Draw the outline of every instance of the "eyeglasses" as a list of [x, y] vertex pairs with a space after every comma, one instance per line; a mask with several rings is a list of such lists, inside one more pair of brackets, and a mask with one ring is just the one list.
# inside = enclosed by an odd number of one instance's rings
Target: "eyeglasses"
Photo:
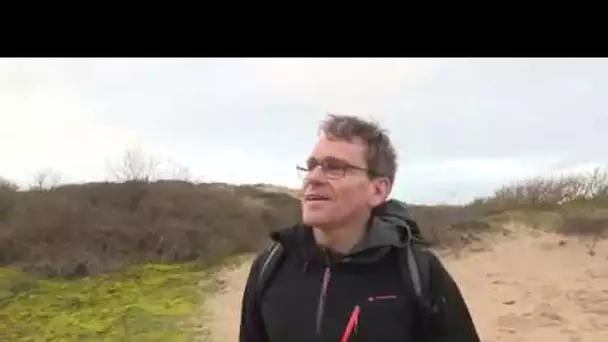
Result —
[[317, 166], [321, 166], [322, 173], [329, 179], [339, 179], [344, 178], [349, 170], [354, 170], [363, 171], [372, 176], [372, 171], [366, 168], [353, 165], [345, 161], [332, 157], [328, 157], [321, 161], [311, 158], [307, 162], [305, 166], [299, 165], [296, 167], [300, 178], [306, 178], [310, 172], [312, 172]]

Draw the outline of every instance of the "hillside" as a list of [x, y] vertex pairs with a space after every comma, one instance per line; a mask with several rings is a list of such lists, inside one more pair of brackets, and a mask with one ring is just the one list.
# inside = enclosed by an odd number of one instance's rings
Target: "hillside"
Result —
[[[193, 261], [211, 265], [231, 255], [256, 251], [265, 245], [269, 231], [283, 228], [298, 220], [300, 211], [296, 190], [265, 184], [235, 186], [221, 183], [195, 183], [179, 181], [131, 181], [120, 183], [93, 183], [18, 191], [7, 183], [0, 187], [0, 266], [11, 265], [46, 276], [82, 277], [117, 270], [126, 265], [150, 262], [180, 262]], [[538, 179], [503, 187], [492, 197], [478, 200], [463, 206], [434, 206], [410, 205], [412, 214], [419, 224], [427, 241], [438, 248], [457, 249], [477, 239], [480, 234], [500, 232], [502, 223], [518, 215], [536, 226], [549, 224], [552, 230], [566, 234], [598, 235], [603, 231], [608, 213], [608, 177], [599, 171], [592, 174], [555, 180]]]
[[100, 183], [62, 186], [49, 190], [38, 190], [19, 192], [6, 189], [0, 195], [0, 265], [14, 265], [50, 276], [63, 276], [80, 277], [113, 270], [132, 263], [196, 261], [206, 263], [213, 263], [234, 254], [256, 250], [264, 243], [270, 228], [285, 226], [298, 217], [299, 207], [297, 200], [290, 195], [278, 192], [269, 193], [252, 186], [232, 186], [225, 184], [197, 184], [173, 181], [154, 182]]

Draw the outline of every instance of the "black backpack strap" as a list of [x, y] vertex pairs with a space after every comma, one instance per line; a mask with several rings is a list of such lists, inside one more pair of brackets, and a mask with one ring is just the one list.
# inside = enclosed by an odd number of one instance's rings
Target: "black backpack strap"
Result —
[[418, 340], [423, 341], [427, 341], [430, 333], [430, 328], [435, 310], [430, 289], [430, 272], [431, 266], [430, 262], [431, 252], [428, 248], [415, 241], [410, 241], [402, 250], [400, 254], [400, 263], [401, 273], [404, 278], [405, 284], [411, 284], [416, 297], [419, 319], [416, 328]]
[[266, 253], [257, 279], [256, 290], [256, 299], [259, 303], [271, 279], [283, 258], [283, 249], [281, 244], [275, 241], [270, 247]]
[[410, 286], [413, 291], [416, 298], [417, 306], [421, 320], [419, 325], [420, 331], [420, 337], [425, 341], [425, 336], [428, 332], [428, 325], [437, 311], [437, 307], [434, 305], [433, 294], [431, 290], [431, 260], [433, 253], [423, 240], [419, 239], [412, 234], [412, 230], [408, 223], [403, 223], [402, 228], [404, 246], [400, 249], [399, 258], [401, 273], [405, 285]]
[[431, 309], [430, 278], [430, 255], [431, 251], [415, 242], [411, 242], [405, 246], [400, 255], [400, 265], [402, 276], [406, 284], [411, 284], [421, 309], [423, 313], [430, 313]]

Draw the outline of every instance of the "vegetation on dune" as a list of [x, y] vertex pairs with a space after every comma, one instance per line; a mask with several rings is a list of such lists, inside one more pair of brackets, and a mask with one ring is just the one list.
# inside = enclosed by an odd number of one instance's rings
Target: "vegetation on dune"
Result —
[[537, 178], [514, 183], [497, 189], [493, 195], [486, 198], [480, 198], [466, 205], [460, 206], [412, 206], [412, 213], [419, 223], [425, 238], [435, 246], [448, 248], [461, 240], [463, 235], [502, 231], [499, 228], [510, 222], [520, 222], [532, 228], [549, 229], [561, 234], [572, 235], [602, 236], [608, 233], [608, 170], [597, 170], [587, 174], [581, 174], [558, 178]]
[[[200, 184], [184, 181], [150, 181], [144, 178], [128, 180], [122, 183], [95, 183], [47, 188], [37, 186], [33, 191], [19, 192], [7, 181], [0, 188], [0, 265], [16, 265], [49, 276], [68, 276], [79, 277], [113, 271], [131, 263], [196, 261], [206, 263], [214, 263], [234, 254], [256, 251], [266, 243], [269, 231], [285, 227], [299, 218], [298, 199], [289, 190], [262, 184], [239, 186], [218, 183]], [[549, 226], [557, 232], [567, 234], [600, 234], [605, 230], [608, 213], [601, 208], [608, 208], [608, 172], [598, 170], [592, 173], [553, 179], [538, 178], [508, 185], [496, 190], [493, 196], [478, 199], [467, 205], [455, 206], [410, 206], [413, 216], [418, 222], [426, 239], [434, 245], [448, 247], [462, 239], [462, 235], [496, 231], [507, 220], [523, 222], [532, 227]]]
[[173, 181], [160, 181], [152, 183], [127, 182], [123, 183], [99, 183], [64, 186], [45, 191], [11, 192], [11, 205], [6, 205], [5, 216], [0, 221], [0, 265], [16, 265], [46, 276], [64, 276], [79, 277], [113, 271], [131, 263], [182, 262], [195, 261], [207, 264], [218, 262], [230, 255], [254, 251], [264, 244], [271, 229], [277, 229], [297, 220], [299, 209], [298, 201], [288, 194], [276, 193], [269, 194], [248, 186], [234, 187]]
[[185, 324], [189, 316], [200, 311], [202, 295], [213, 288], [213, 278], [204, 270], [191, 264], [175, 265], [148, 264], [130, 267], [119, 273], [73, 280], [57, 279], [38, 279], [19, 270], [8, 268], [0, 268], [0, 341], [36, 341], [189, 341], [196, 332], [195, 327]]

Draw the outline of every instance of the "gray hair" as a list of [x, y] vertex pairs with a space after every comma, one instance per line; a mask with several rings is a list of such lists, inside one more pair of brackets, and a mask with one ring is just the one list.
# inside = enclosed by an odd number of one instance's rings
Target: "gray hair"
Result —
[[356, 116], [346, 115], [328, 114], [327, 119], [322, 122], [319, 131], [331, 138], [345, 140], [351, 142], [357, 138], [363, 141], [367, 146], [367, 157], [366, 155], [367, 166], [371, 177], [387, 177], [393, 185], [397, 168], [397, 154], [388, 136], [388, 132], [373, 121], [366, 121], [361, 118]]

